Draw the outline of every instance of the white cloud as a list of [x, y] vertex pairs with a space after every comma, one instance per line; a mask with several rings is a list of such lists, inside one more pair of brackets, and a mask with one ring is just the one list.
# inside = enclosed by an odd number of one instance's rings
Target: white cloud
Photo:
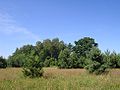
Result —
[[12, 19], [12, 18], [9, 14], [5, 13], [0, 13], [0, 33], [6, 34], [9, 35], [14, 35], [12, 34], [18, 35], [16, 34], [21, 35], [21, 37], [25, 38], [25, 37], [29, 38], [28, 37], [35, 40], [38, 40], [39, 38], [37, 35], [29, 31], [27, 28], [19, 26], [16, 21]]

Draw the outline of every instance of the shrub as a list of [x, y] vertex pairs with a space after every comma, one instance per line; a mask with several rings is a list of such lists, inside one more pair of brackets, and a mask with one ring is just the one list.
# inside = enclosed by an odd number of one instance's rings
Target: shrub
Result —
[[89, 72], [90, 73], [101, 74], [105, 72], [105, 71], [108, 67], [103, 58], [103, 56], [101, 52], [98, 48], [93, 48], [89, 53], [87, 56], [87, 60], [85, 61], [87, 61], [87, 65], [85, 67]]
[[37, 55], [36, 57], [32, 58], [34, 57], [29, 57], [27, 61], [26, 60], [25, 64], [23, 68], [23, 72], [25, 76], [28, 76], [32, 78], [33, 77], [41, 77], [43, 74], [43, 69], [42, 71], [43, 63], [40, 59], [39, 61], [39, 57]]

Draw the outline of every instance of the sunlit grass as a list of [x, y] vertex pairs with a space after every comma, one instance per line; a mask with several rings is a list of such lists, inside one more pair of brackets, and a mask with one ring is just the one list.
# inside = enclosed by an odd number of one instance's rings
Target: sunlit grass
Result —
[[86, 72], [84, 69], [66, 69], [48, 68], [44, 68], [44, 76], [41, 78], [33, 78], [35, 79], [27, 78], [23, 77], [22, 70], [23, 69], [17, 68], [8, 68], [6, 69], [0, 69], [0, 90], [120, 90], [120, 70], [118, 69], [111, 70], [108, 74], [104, 75], [97, 76], [95, 75], [91, 75], [87, 73]]

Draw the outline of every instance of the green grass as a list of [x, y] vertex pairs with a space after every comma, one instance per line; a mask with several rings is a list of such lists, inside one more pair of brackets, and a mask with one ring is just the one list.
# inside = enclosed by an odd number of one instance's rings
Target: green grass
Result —
[[44, 76], [41, 78], [32, 78], [34, 79], [29, 78], [25, 78], [22, 73], [22, 69], [18, 68], [9, 68], [5, 69], [0, 69], [0, 90], [120, 90], [120, 70], [118, 69], [111, 70], [108, 74], [104, 75], [97, 76], [95, 75], [91, 75], [87, 73], [84, 69], [66, 69], [48, 68], [44, 68]]

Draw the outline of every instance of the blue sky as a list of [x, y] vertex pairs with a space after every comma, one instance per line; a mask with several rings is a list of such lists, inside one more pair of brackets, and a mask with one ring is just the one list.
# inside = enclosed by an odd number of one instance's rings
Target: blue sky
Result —
[[120, 1], [118, 0], [0, 0], [0, 55], [2, 55], [6, 57], [10, 55], [15, 51], [16, 47], [21, 47], [22, 45], [29, 44], [35, 44], [35, 42], [39, 40], [41, 41], [48, 38], [52, 39], [53, 38], [57, 37], [63, 40], [67, 43], [73, 43], [74, 41], [79, 39], [85, 37], [85, 36], [94, 38], [99, 44], [99, 48], [103, 51], [107, 50], [105, 49], [114, 50], [120, 53], [120, 43], [119, 39], [120, 35]]

